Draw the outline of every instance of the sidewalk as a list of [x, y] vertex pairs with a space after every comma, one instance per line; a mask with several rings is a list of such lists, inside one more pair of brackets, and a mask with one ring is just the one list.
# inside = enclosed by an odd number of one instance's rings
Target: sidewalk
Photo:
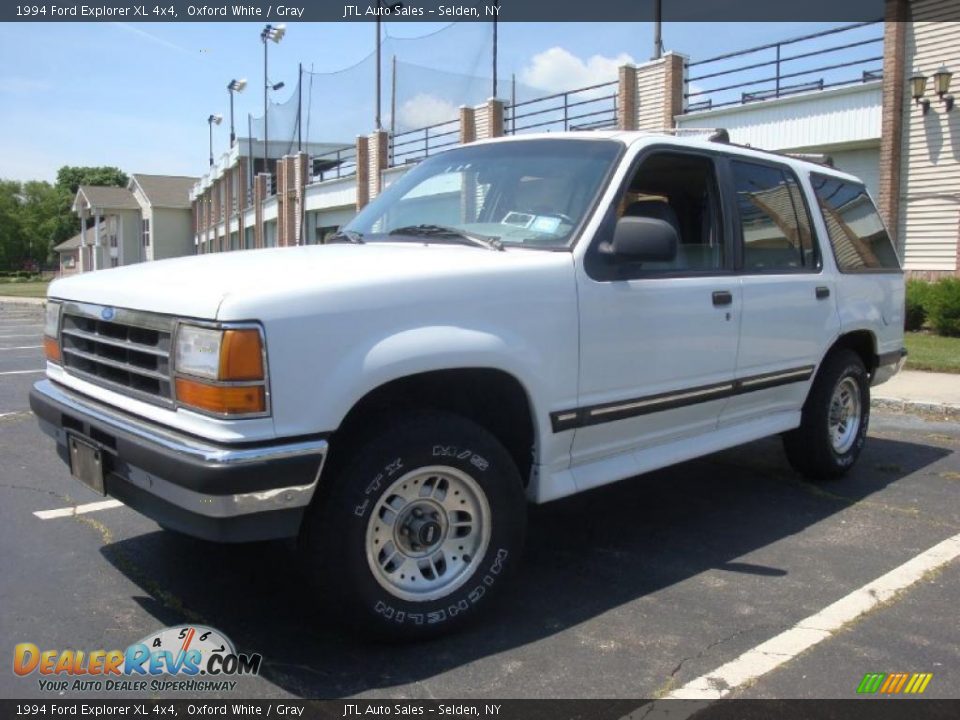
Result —
[[872, 388], [872, 404], [876, 407], [890, 408], [902, 411], [912, 411], [929, 412], [960, 419], [960, 374], [939, 373], [904, 370], [885, 383]]
[[46, 302], [45, 298], [22, 297], [14, 296], [6, 296], [0, 295], [0, 305], [42, 305]]

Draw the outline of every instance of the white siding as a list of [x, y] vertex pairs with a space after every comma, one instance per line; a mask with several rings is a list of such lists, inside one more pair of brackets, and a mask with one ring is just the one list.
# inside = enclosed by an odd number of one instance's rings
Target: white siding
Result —
[[477, 140], [487, 139], [489, 136], [489, 106], [486, 104], [476, 106], [474, 119], [475, 125], [475, 136]]
[[311, 211], [356, 204], [357, 197], [357, 180], [355, 175], [345, 178], [329, 180], [308, 185], [305, 190], [305, 210]]
[[[958, 267], [957, 248], [960, 223], [960, 106], [947, 114], [935, 93], [932, 78], [928, 82], [926, 97], [932, 104], [926, 116], [911, 100], [909, 87], [905, 88], [901, 177], [901, 190], [898, 238], [904, 249], [906, 269], [956, 271]], [[906, 75], [915, 67], [929, 78], [943, 62], [954, 71], [954, 95], [960, 68], [960, 22], [936, 22], [939, 16], [956, 16], [955, 3], [942, 0], [917, 0], [913, 4], [914, 18], [925, 18], [908, 24], [906, 43]]]
[[660, 60], [637, 67], [637, 130], [658, 131], [664, 129], [665, 61]]
[[828, 153], [834, 161], [836, 169], [849, 173], [858, 177], [863, 181], [875, 202], [879, 193], [879, 145], [871, 147], [852, 150], [832, 151]]
[[880, 81], [875, 81], [858, 85], [808, 93], [714, 110], [706, 110], [676, 117], [679, 128], [727, 128], [732, 142], [768, 150], [813, 150], [835, 145], [878, 141], [881, 133], [881, 112], [882, 94]]

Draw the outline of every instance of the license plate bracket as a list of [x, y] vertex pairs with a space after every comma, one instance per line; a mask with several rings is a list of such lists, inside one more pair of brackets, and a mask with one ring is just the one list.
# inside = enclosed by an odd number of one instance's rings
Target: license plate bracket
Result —
[[68, 438], [71, 475], [76, 479], [100, 495], [105, 495], [103, 465], [103, 454], [100, 448], [71, 435]]

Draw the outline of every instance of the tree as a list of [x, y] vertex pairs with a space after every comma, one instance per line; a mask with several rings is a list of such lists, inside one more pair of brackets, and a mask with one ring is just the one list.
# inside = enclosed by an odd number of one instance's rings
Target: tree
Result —
[[128, 176], [116, 167], [109, 166], [87, 167], [63, 166], [58, 170], [56, 186], [60, 189], [67, 191], [71, 197], [75, 195], [80, 185], [109, 186], [125, 187], [129, 180]]
[[49, 261], [54, 246], [75, 235], [79, 230], [79, 220], [71, 209], [79, 185], [119, 186], [124, 188], [128, 182], [127, 175], [115, 167], [84, 167], [62, 166], [58, 172], [56, 184], [37, 181], [20, 182], [14, 181], [0, 181], [0, 267], [17, 270], [33, 264], [44, 265]]
[[53, 246], [76, 233], [76, 218], [63, 206], [61, 193], [53, 186], [46, 182], [28, 181], [21, 186], [21, 221], [27, 246], [25, 257], [38, 265], [43, 265], [49, 257]]
[[22, 260], [24, 245], [24, 236], [20, 212], [20, 183], [13, 181], [0, 181], [0, 267], [8, 269], [18, 267]]

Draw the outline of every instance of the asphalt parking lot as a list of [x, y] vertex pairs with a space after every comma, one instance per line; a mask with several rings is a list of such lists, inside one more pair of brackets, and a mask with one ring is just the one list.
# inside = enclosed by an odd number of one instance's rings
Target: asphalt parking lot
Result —
[[[243, 651], [264, 654], [261, 676], [243, 679], [232, 697], [523, 698], [660, 698], [738, 657], [941, 542], [960, 533], [960, 426], [906, 415], [874, 413], [869, 443], [856, 469], [842, 482], [810, 485], [788, 468], [777, 440], [765, 440], [532, 510], [523, 573], [487, 621], [457, 636], [413, 646], [372, 646], [343, 633], [335, 618], [319, 614], [286, 542], [227, 547], [172, 535], [124, 506], [40, 520], [34, 513], [103, 500], [73, 480], [28, 410], [27, 389], [42, 376], [41, 308], [0, 304], [0, 635], [8, 664], [16, 642], [32, 642], [43, 648], [122, 648], [163, 627], [196, 621], [222, 630]], [[960, 560], [947, 563], [801, 654], [731, 693], [736, 698], [852, 698], [865, 672], [926, 672], [934, 674], [925, 697], [960, 698], [960, 631], [956, 611], [960, 588]], [[39, 690], [36, 675], [22, 678], [0, 671], [0, 697], [52, 697]]]

